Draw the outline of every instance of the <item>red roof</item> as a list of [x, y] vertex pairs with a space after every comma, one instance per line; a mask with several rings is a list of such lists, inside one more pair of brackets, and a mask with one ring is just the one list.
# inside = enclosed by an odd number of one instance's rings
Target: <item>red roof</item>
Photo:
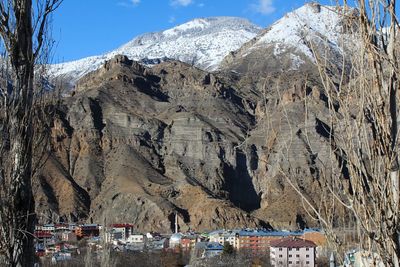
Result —
[[134, 226], [131, 224], [112, 224], [111, 227], [118, 228], [131, 228]]
[[270, 246], [273, 247], [295, 248], [312, 247], [317, 247], [317, 245], [313, 242], [308, 240], [296, 238], [289, 237], [287, 238], [283, 238], [278, 240], [274, 240], [270, 242]]
[[52, 236], [52, 234], [46, 231], [35, 231], [35, 237], [38, 238], [51, 238]]

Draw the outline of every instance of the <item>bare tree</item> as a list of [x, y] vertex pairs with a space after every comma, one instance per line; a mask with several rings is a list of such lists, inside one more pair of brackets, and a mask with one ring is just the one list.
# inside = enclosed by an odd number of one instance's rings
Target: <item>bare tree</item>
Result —
[[43, 47], [47, 44], [46, 36], [49, 17], [63, 0], [40, 0], [32, 2], [32, 0], [1, 0], [0, 5], [0, 35], [5, 52], [1, 62], [2, 66], [0, 94], [0, 123], [1, 129], [0, 162], [0, 261], [2, 266], [32, 266], [34, 259], [33, 234], [35, 221], [34, 202], [31, 183], [34, 170], [32, 163], [34, 153], [33, 149], [37, 131], [43, 130], [34, 126], [36, 100], [43, 94], [35, 84], [35, 64], [42, 59]]
[[336, 9], [347, 24], [342, 24], [346, 29], [343, 35], [351, 36], [355, 46], [351, 53], [343, 53], [343, 65], [350, 63], [349, 69], [344, 68], [340, 74], [328, 71], [332, 62], [322, 53], [315, 52], [324, 94], [326, 95], [329, 108], [329, 114], [325, 129], [329, 134], [330, 160], [321, 162], [319, 182], [322, 194], [319, 206], [314, 203], [292, 179], [287, 179], [301, 195], [307, 210], [320, 221], [329, 235], [331, 242], [343, 247], [343, 242], [333, 229], [334, 222], [337, 218], [339, 209], [350, 211], [349, 217], [354, 217], [360, 228], [361, 248], [372, 252], [376, 250], [385, 266], [399, 266], [400, 253], [399, 210], [398, 111], [399, 83], [398, 44], [397, 35], [396, 0], [354, 0], [357, 12], [348, 6], [348, 1], [344, 1], [344, 5]]

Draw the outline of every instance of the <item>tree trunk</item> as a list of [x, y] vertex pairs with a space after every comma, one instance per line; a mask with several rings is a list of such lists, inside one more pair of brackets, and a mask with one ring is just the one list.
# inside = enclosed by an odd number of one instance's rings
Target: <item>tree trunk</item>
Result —
[[32, 178], [32, 150], [33, 132], [32, 117], [33, 95], [34, 63], [32, 41], [33, 34], [31, 17], [32, 13], [32, 4], [31, 0], [14, 0], [13, 2], [16, 24], [14, 37], [10, 42], [11, 46], [10, 57], [11, 65], [15, 77], [13, 83], [13, 93], [9, 109], [10, 131], [10, 141], [11, 145], [10, 158], [12, 158], [14, 164], [12, 168], [10, 186], [10, 191], [12, 199], [10, 207], [14, 213], [12, 217], [11, 241], [10, 252], [9, 266], [33, 266], [34, 262], [34, 251], [33, 236], [35, 220], [34, 205], [34, 201], [31, 182]]
[[35, 224], [34, 201], [32, 190], [32, 178], [36, 163], [33, 167], [33, 156], [45, 151], [36, 151], [38, 132], [44, 132], [38, 125], [34, 125], [35, 117], [34, 113], [39, 107], [35, 104], [41, 96], [40, 88], [34, 89], [35, 74], [34, 69], [36, 57], [43, 54], [42, 47], [46, 33], [47, 17], [61, 4], [62, 0], [53, 0], [35, 1], [34, 10], [32, 8], [32, 0], [0, 0], [0, 36], [6, 50], [4, 62], [10, 64], [1, 64], [2, 70], [0, 80], [2, 87], [0, 91], [0, 107], [1, 111], [0, 118], [1, 125], [0, 130], [0, 209], [0, 266], [34, 266], [34, 228]]

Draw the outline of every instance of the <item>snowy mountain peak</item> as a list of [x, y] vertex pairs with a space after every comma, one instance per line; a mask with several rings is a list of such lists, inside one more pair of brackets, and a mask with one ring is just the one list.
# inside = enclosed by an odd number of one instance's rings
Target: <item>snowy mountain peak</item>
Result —
[[181, 34], [189, 31], [194, 32], [203, 32], [207, 29], [208, 30], [215, 31], [219, 29], [235, 29], [239, 30], [241, 29], [245, 29], [249, 31], [253, 31], [258, 32], [261, 28], [257, 26], [245, 19], [237, 17], [211, 17], [209, 18], [199, 18], [177, 26], [171, 29], [167, 30], [163, 32], [164, 35], [177, 34], [175, 33]]
[[216, 70], [224, 57], [232, 51], [239, 49], [243, 44], [256, 36], [262, 29], [245, 19], [233, 17], [214, 17], [212, 18], [206, 18], [196, 19], [161, 32], [143, 34], [117, 49], [106, 54], [82, 59], [76, 61], [52, 65], [50, 71], [53, 76], [63, 76], [69, 79], [73, 83], [87, 73], [97, 69], [106, 61], [118, 54], [125, 55], [134, 60], [146, 62], [155, 62], [166, 59], [172, 59], [182, 61], [207, 70]]
[[354, 40], [355, 36], [351, 24], [349, 20], [357, 16], [357, 9], [322, 5], [315, 3], [309, 3], [287, 14], [270, 26], [264, 30], [256, 37], [242, 46], [239, 50], [225, 58], [224, 62], [221, 63], [220, 68], [224, 70], [234, 71], [238, 73], [257, 73], [291, 71], [296, 71], [302, 69], [312, 68], [315, 62], [316, 55], [332, 59], [332, 66], [339, 68], [334, 62], [340, 62], [344, 51], [349, 51], [354, 49]]
[[203, 19], [197, 19], [190, 21], [168, 30], [163, 31], [163, 35], [169, 36], [173, 36], [179, 34], [183, 32], [193, 30], [202, 30], [207, 27], [208, 27], [210, 23], [207, 21]]
[[[306, 42], [310, 38], [318, 37], [329, 41], [331, 45], [338, 46], [341, 21], [340, 15], [341, 11], [337, 6], [325, 6], [315, 3], [308, 3], [300, 8], [287, 14], [271, 26], [258, 40], [254, 46], [254, 48], [270, 44], [287, 45], [294, 47], [300, 52], [313, 59], [312, 51]], [[278, 46], [274, 54], [279, 55], [281, 51]]]

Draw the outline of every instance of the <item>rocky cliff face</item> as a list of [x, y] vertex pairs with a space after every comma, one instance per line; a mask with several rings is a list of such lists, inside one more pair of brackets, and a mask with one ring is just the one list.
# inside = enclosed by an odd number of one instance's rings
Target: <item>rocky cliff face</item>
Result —
[[[256, 94], [251, 97], [240, 91], [236, 84], [181, 62], [165, 62], [151, 68], [147, 68], [123, 56], [118, 56], [105, 64], [102, 68], [84, 77], [77, 85], [74, 95], [67, 98], [54, 123], [52, 134], [53, 152], [36, 186], [38, 210], [48, 218], [56, 215], [68, 220], [90, 220], [98, 222], [131, 222], [143, 230], [167, 231], [171, 229], [175, 211], [180, 215], [182, 229], [196, 229], [200, 230], [220, 228], [267, 226], [295, 228], [306, 220], [298, 196], [286, 182], [284, 176], [294, 170], [304, 187], [313, 193], [315, 162], [312, 155], [326, 153], [327, 143], [322, 134], [318, 132], [319, 122], [325, 112], [325, 106], [320, 97], [318, 89], [303, 88], [300, 81], [289, 83], [277, 94], [272, 86], [258, 101], [254, 101]], [[305, 118], [305, 100], [313, 106]]]
[[[74, 96], [68, 98], [53, 127], [53, 141], [54, 153], [49, 161], [37, 187], [37, 204], [42, 213], [49, 215], [56, 213], [65, 218], [82, 219], [89, 217], [95, 221], [101, 221], [105, 216], [109, 222], [131, 221], [143, 229], [165, 231], [171, 227], [174, 212], [178, 211], [183, 221], [182, 228], [211, 229], [218, 227], [249, 226], [264, 225], [262, 221], [248, 213], [259, 208], [260, 200], [252, 182], [250, 163], [251, 159], [237, 146], [243, 141], [246, 134], [254, 125], [254, 116], [245, 109], [244, 100], [235, 89], [223, 83], [214, 75], [180, 62], [166, 62], [149, 69], [120, 55], [110, 61], [97, 71], [83, 78], [78, 84]], [[69, 197], [62, 193], [67, 189]], [[62, 197], [70, 198], [66, 203]]]
[[[35, 183], [37, 209], [44, 220], [59, 216], [67, 220], [89, 220], [97, 222], [132, 222], [141, 230], [167, 231], [172, 229], [175, 212], [179, 213], [181, 230], [192, 229], [199, 230], [240, 227], [262, 227], [295, 228], [316, 223], [308, 218], [298, 195], [289, 184], [287, 179], [291, 179], [318, 202], [318, 178], [330, 151], [327, 101], [319, 81], [319, 75], [315, 63], [306, 50], [309, 39], [301, 35], [291, 36], [305, 42], [300, 47], [286, 39], [280, 40], [275, 32], [290, 30], [297, 34], [305, 26], [296, 19], [309, 17], [311, 36], [331, 38], [340, 27], [341, 22], [332, 10], [313, 4], [309, 4], [284, 18], [225, 59], [218, 73], [209, 73], [186, 63], [175, 61], [167, 61], [149, 68], [129, 59], [125, 56], [117, 56], [95, 71], [86, 75], [77, 82], [73, 95], [65, 99], [52, 128], [52, 152], [42, 174]], [[333, 42], [327, 55], [334, 56], [345, 51], [338, 49], [339, 45]], [[331, 29], [317, 23], [322, 15], [331, 19]], [[282, 28], [282, 22], [289, 26]]]

